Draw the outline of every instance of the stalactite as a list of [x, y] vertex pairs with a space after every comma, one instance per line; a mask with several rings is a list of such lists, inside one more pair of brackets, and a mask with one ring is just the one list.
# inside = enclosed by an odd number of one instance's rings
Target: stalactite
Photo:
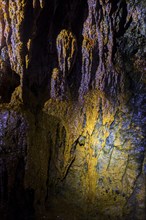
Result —
[[145, 53], [145, 1], [113, 0], [54, 0], [21, 0], [0, 0], [0, 201], [1, 219], [64, 219], [90, 219], [94, 220], [101, 219], [130, 219], [145, 220], [145, 186], [146, 164], [145, 125], [146, 119], [145, 115], [146, 109], [145, 99], [146, 93], [145, 87], [146, 81], [145, 72], [146, 68]]

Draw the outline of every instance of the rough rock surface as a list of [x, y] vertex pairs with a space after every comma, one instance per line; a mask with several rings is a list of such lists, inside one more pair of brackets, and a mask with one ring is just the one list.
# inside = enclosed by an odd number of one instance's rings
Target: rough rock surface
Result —
[[81, 220], [85, 219], [96, 220], [118, 219], [125, 220], [145, 220], [146, 196], [146, 141], [145, 137], [146, 129], [146, 27], [145, 19], [146, 13], [146, 0], [126, 0], [62, 0], [30, 0], [0, 0], [0, 216], [4, 219], [48, 219]]

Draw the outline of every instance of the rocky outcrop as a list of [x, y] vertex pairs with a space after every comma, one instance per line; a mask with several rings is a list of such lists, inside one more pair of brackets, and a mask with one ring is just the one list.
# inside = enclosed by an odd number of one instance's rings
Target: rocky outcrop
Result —
[[145, 154], [146, 150], [145, 131], [146, 115], [146, 68], [145, 55], [146, 51], [145, 30], [146, 1], [130, 1], [126, 0], [110, 1], [106, 0], [52, 1], [29, 1], [25, 0], [9, 1], [0, 0], [0, 202], [0, 209], [3, 219], [28, 219], [102, 219], [130, 219], [145, 220], [145, 186], [146, 164]]

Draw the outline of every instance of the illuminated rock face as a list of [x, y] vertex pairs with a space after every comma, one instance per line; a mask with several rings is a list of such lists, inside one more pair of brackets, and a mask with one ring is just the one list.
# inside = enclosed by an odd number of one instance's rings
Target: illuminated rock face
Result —
[[145, 36], [145, 1], [133, 2], [127, 0], [109, 1], [96, 0], [32, 1], [8, 1], [0, 0], [0, 147], [0, 209], [3, 219], [15, 219], [16, 215], [20, 219], [79, 219], [103, 220], [112, 219], [126, 219], [145, 220], [145, 202], [146, 194], [145, 189], [146, 161], [145, 157], [146, 145], [145, 135], [146, 129], [146, 79], [145, 74], [146, 68], [145, 55], [146, 51]]

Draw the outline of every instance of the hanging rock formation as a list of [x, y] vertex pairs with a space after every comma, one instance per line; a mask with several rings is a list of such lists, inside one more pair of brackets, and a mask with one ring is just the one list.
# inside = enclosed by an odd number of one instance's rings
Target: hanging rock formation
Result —
[[146, 1], [112, 0], [62, 0], [29, 0], [0, 0], [0, 218], [4, 219], [49, 219], [80, 220], [84, 219], [97, 220], [117, 219], [126, 220], [145, 220], [146, 178], [146, 64], [145, 58], [146, 52], [146, 26], [145, 22], [146, 10]]
[[69, 98], [67, 92], [67, 77], [71, 71], [73, 65], [75, 61], [77, 49], [76, 40], [72, 33], [66, 30], [62, 30], [57, 37], [56, 44], [58, 56], [58, 61], [59, 69], [55, 68], [53, 70], [51, 81], [51, 98], [58, 98], [62, 100], [62, 99]]

